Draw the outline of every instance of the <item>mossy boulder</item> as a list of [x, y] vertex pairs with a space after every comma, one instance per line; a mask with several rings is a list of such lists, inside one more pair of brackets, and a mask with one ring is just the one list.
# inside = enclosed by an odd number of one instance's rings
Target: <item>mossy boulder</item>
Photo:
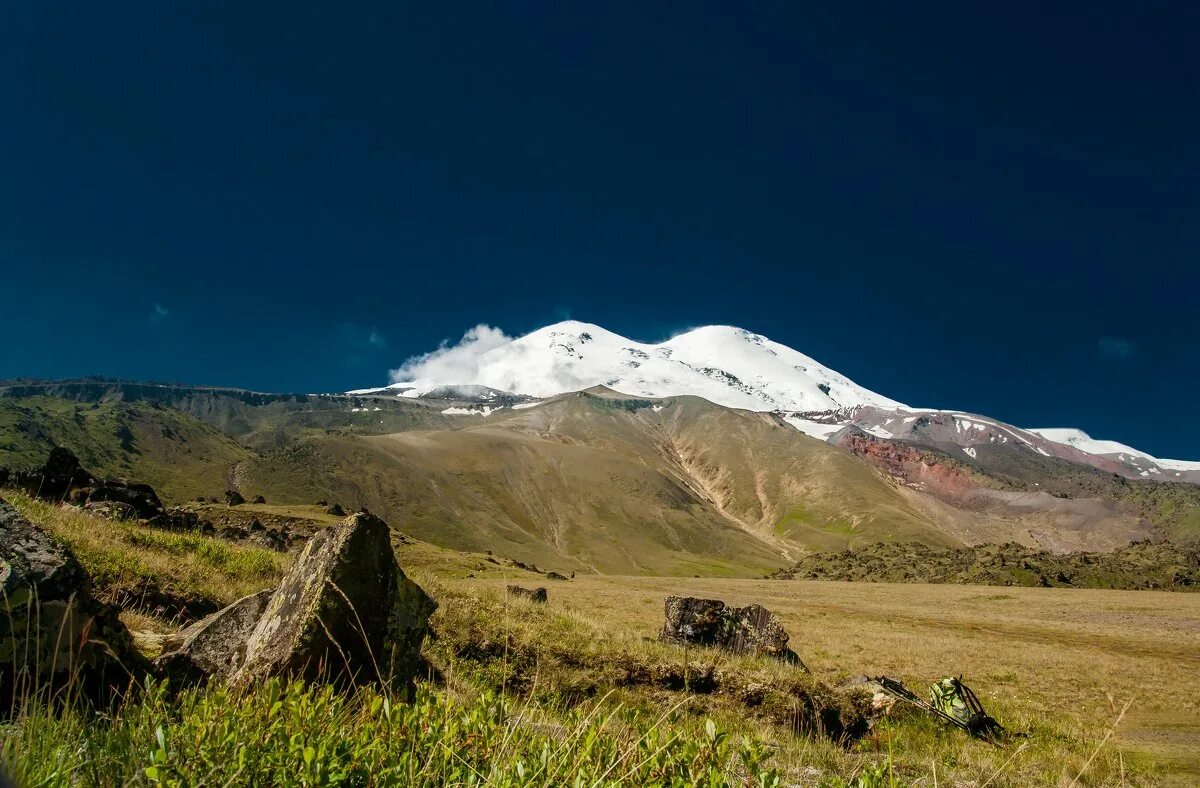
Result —
[[668, 596], [664, 604], [665, 622], [659, 640], [681, 644], [713, 647], [737, 654], [765, 655], [791, 663], [800, 663], [799, 657], [788, 646], [790, 638], [776, 615], [761, 605], [753, 604], [739, 608], [728, 607], [722, 600], [688, 597]]
[[93, 487], [78, 489], [76, 495], [79, 503], [85, 506], [90, 504], [113, 503], [133, 511], [135, 518], [145, 520], [158, 520], [168, 513], [153, 488], [149, 484], [135, 482], [122, 478], [110, 478], [96, 483]]
[[313, 536], [268, 603], [247, 641], [245, 659], [233, 676], [234, 683], [245, 683], [283, 675], [311, 680], [353, 684], [374, 681], [406, 687], [420, 669], [420, 647], [428, 629], [428, 618], [438, 606], [419, 585], [406, 577], [394, 558], [388, 524], [375, 516], [361, 512]]
[[0, 498], [0, 603], [4, 609], [0, 624], [0, 709], [11, 709], [13, 698], [32, 690], [66, 690], [100, 704], [112, 703], [134, 678], [142, 677], [147, 666], [114, 608], [99, 602], [91, 594], [91, 580], [69, 548], [23, 518], [12, 506]]

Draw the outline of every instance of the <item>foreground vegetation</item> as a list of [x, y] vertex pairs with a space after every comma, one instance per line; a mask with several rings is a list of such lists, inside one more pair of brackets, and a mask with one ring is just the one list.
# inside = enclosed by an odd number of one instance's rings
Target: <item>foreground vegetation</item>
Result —
[[[587, 577], [554, 582], [483, 555], [453, 552], [409, 540], [397, 550], [403, 565], [440, 603], [425, 654], [435, 669], [410, 705], [376, 689], [340, 696], [324, 688], [272, 683], [237, 692], [219, 686], [172, 696], [153, 683], [112, 716], [47, 707], [32, 698], [0, 732], [0, 760], [22, 785], [197, 784], [486, 784], [509, 785], [619, 784], [800, 785], [1126, 785], [1193, 784], [1197, 708], [1200, 598], [1190, 595], [956, 586], [894, 585], [673, 578]], [[70, 542], [103, 593], [147, 577], [166, 587], [224, 599], [277, 582], [287, 558], [270, 551], [106, 521], [13, 496], [22, 513]], [[779, 613], [812, 675], [777, 663], [655, 642], [667, 593], [723, 598], [734, 605], [757, 601]], [[862, 696], [839, 687], [858, 673], [899, 676], [918, 692], [941, 675], [961, 672], [1001, 723], [1022, 735], [997, 746], [975, 740], [901, 706], [868, 726]], [[507, 598], [502, 586], [516, 577], [525, 585], [548, 584], [548, 606]], [[146, 614], [124, 618], [136, 630], [169, 631], [171, 622]]]
[[162, 685], [153, 685], [109, 720], [98, 720], [76, 710], [57, 714], [33, 707], [17, 726], [0, 735], [0, 759], [20, 785], [233, 785], [392, 785], [415, 786], [468, 785], [527, 786], [594, 785], [779, 785], [761, 746], [749, 740], [735, 740], [709, 724], [698, 732], [596, 703], [559, 715], [490, 692], [452, 693], [421, 686], [409, 703], [368, 688], [344, 697], [327, 688], [272, 681], [243, 694], [223, 688], [185, 692], [173, 699]]
[[241, 545], [196, 534], [177, 533], [94, 517], [75, 509], [35, 499], [14, 490], [0, 490], [0, 497], [12, 504], [21, 514], [67, 544], [91, 576], [99, 598], [125, 607], [154, 612], [165, 618], [191, 619], [210, 613], [241, 597], [276, 584], [290, 561], [287, 555], [259, 547]]

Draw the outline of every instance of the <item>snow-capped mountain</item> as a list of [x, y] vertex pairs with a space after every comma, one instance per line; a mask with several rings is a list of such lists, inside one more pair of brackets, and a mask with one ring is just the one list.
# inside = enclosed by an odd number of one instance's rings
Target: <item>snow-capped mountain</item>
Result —
[[1144, 452], [1115, 441], [1095, 439], [1082, 430], [1074, 428], [1035, 428], [1028, 431], [1056, 442], [1074, 447], [1086, 453], [1118, 461], [1136, 469], [1141, 476], [1162, 475], [1200, 481], [1200, 462], [1156, 458]]
[[545, 397], [601, 385], [635, 396], [658, 397], [697, 395], [724, 406], [759, 411], [825, 411], [864, 405], [895, 407], [899, 403], [868, 390], [801, 353], [750, 331], [728, 326], [701, 327], [656, 344], [639, 343], [593, 324], [566, 320], [486, 350], [456, 365], [414, 364], [416, 372], [431, 370], [441, 375], [470, 373], [470, 379], [423, 376], [400, 381], [388, 387], [407, 397], [424, 396], [436, 390], [473, 384], [517, 395]]
[[850, 426], [884, 439], [935, 443], [958, 447], [969, 457], [975, 457], [977, 443], [1007, 443], [1036, 453], [1080, 462], [1131, 477], [1200, 482], [1200, 462], [1163, 460], [1114, 441], [1095, 440], [1077, 428], [1022, 429], [964, 412], [912, 408], [863, 387], [796, 350], [749, 331], [731, 326], [703, 326], [655, 344], [637, 342], [590, 323], [566, 320], [514, 339], [482, 326], [468, 333], [463, 342], [411, 360], [394, 375], [395, 383], [383, 389], [361, 389], [352, 394], [394, 392], [401, 397], [469, 400], [478, 406], [461, 412], [485, 415], [506, 407], [529, 407], [531, 398], [544, 398], [601, 385], [629, 395], [658, 398], [693, 394], [725, 407], [777, 413], [799, 431], [828, 441]]

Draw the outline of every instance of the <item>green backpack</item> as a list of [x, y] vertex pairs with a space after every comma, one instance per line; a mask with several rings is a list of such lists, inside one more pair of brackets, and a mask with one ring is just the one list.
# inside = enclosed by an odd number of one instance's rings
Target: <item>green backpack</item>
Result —
[[961, 678], [945, 677], [930, 687], [929, 702], [934, 709], [954, 723], [976, 736], [992, 736], [1003, 730], [995, 719], [986, 714], [982, 705], [970, 688], [961, 682]]

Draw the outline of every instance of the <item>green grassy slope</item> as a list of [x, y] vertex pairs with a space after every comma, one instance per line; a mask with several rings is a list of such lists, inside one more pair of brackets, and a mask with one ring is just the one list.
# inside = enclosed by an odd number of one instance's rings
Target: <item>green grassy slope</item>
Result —
[[440, 407], [429, 403], [390, 396], [376, 397], [351, 397], [310, 394], [266, 394], [241, 390], [194, 386], [106, 381], [63, 381], [0, 385], [0, 400], [49, 399], [89, 406], [96, 403], [124, 402], [161, 406], [192, 417], [253, 448], [276, 448], [304, 435], [332, 430], [344, 430], [362, 434], [383, 434], [418, 428], [448, 429], [456, 425], [455, 420], [440, 413]]
[[254, 455], [230, 437], [188, 415], [155, 403], [112, 400], [83, 404], [45, 395], [19, 398], [0, 397], [0, 466], [27, 468], [42, 464], [53, 445], [62, 445], [77, 454], [86, 469], [100, 476], [122, 476], [152, 484], [166, 503], [178, 503], [200, 495], [219, 496], [227, 488], [230, 469]]

